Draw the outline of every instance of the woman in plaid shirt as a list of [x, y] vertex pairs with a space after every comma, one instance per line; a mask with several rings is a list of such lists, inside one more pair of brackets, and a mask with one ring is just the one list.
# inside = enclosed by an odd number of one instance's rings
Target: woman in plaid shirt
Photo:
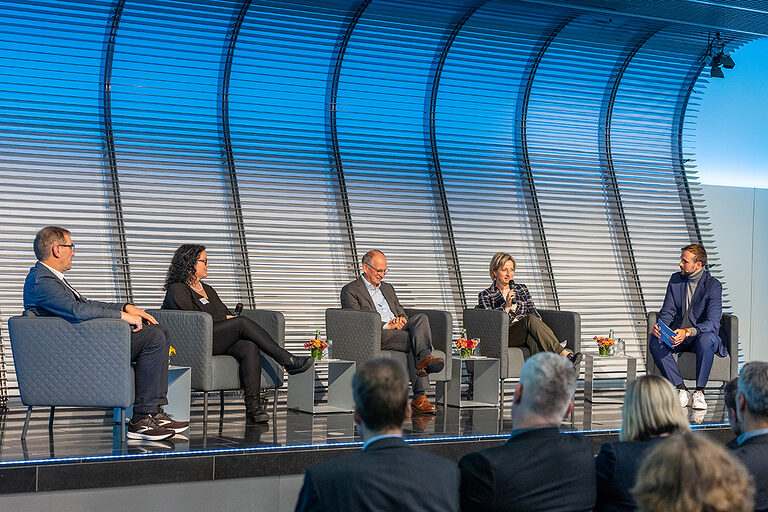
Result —
[[509, 328], [509, 347], [525, 347], [529, 349], [531, 355], [544, 351], [557, 353], [567, 357], [572, 361], [574, 367], [578, 367], [582, 357], [581, 352], [573, 353], [563, 348], [552, 331], [542, 320], [540, 315], [536, 309], [528, 288], [523, 284], [515, 283], [513, 277], [516, 266], [514, 258], [506, 253], [499, 252], [494, 255], [490, 263], [489, 270], [493, 285], [479, 293], [478, 302], [478, 308], [504, 310], [508, 313], [510, 319]]

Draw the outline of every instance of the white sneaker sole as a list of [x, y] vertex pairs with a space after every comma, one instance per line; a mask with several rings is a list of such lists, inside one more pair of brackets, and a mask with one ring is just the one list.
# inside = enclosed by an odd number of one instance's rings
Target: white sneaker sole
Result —
[[177, 434], [187, 431], [190, 428], [188, 424], [186, 427], [174, 428], [169, 427], [162, 423], [158, 422], [162, 427], [168, 428], [172, 430]]
[[128, 431], [127, 434], [128, 439], [144, 440], [155, 441], [159, 441], [167, 439], [173, 437], [174, 433], [152, 435], [152, 434], [136, 432]]

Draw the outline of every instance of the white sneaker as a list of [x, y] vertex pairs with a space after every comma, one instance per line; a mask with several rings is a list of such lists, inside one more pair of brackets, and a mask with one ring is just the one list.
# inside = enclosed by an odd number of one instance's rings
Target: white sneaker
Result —
[[695, 390], [692, 395], [692, 402], [693, 400], [692, 407], [693, 409], [702, 410], [707, 410], [707, 404], [705, 400], [704, 393], [699, 390]]
[[680, 405], [684, 408], [688, 406], [690, 399], [690, 394], [688, 390], [684, 389], [678, 389], [678, 396], [680, 403]]

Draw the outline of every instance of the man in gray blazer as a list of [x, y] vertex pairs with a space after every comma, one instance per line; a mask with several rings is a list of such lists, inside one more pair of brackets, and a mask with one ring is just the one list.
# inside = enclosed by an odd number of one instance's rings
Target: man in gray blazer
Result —
[[459, 470], [454, 462], [410, 446], [402, 438], [402, 424], [409, 418], [411, 411], [408, 405], [408, 383], [404, 371], [397, 362], [390, 359], [379, 358], [368, 361], [361, 365], [354, 377], [352, 386], [355, 405], [355, 420], [364, 443], [361, 452], [334, 458], [307, 469], [296, 508], [296, 512], [345, 511], [459, 512]]
[[377, 311], [381, 316], [382, 324], [381, 349], [407, 353], [414, 361], [418, 373], [412, 384], [413, 394], [412, 408], [419, 412], [436, 412], [435, 406], [429, 402], [425, 394], [429, 384], [428, 374], [439, 372], [445, 367], [443, 359], [432, 356], [431, 332], [428, 318], [422, 314], [416, 314], [407, 319], [404, 309], [399, 301], [392, 285], [382, 281], [387, 272], [387, 259], [380, 250], [370, 250], [362, 257], [363, 273], [361, 277], [349, 283], [342, 288], [340, 298], [342, 308], [346, 308], [367, 311]]
[[49, 226], [40, 230], [35, 237], [34, 250], [38, 261], [30, 270], [25, 282], [23, 296], [25, 314], [41, 316], [57, 316], [73, 323], [99, 318], [112, 318], [121, 319], [131, 324], [131, 361], [135, 363], [135, 397], [133, 418], [128, 422], [127, 434], [130, 439], [160, 440], [168, 438], [187, 429], [189, 423], [176, 421], [162, 411], [162, 405], [167, 404], [168, 354], [170, 343], [168, 331], [146, 312], [130, 304], [111, 303], [89, 300], [73, 288], [64, 277], [64, 272], [71, 269], [75, 247], [69, 231], [61, 227]]
[[768, 363], [754, 361], [744, 365], [739, 373], [738, 382], [738, 392], [736, 396], [736, 412], [741, 433], [737, 438], [737, 443], [728, 445], [732, 450], [732, 454], [745, 465], [753, 478], [756, 492], [755, 497], [755, 511], [768, 511]]

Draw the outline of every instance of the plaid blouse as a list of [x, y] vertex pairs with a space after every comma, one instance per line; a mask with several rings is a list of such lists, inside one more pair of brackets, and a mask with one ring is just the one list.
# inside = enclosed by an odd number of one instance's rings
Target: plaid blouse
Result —
[[[523, 284], [519, 284], [512, 281], [511, 284], [515, 294], [515, 301], [516, 307], [509, 311], [510, 320], [510, 324], [515, 322], [528, 315], [534, 315], [541, 319], [541, 316], [537, 310], [527, 287]], [[490, 287], [480, 292], [478, 298], [478, 308], [487, 309], [495, 309], [504, 310], [506, 302], [503, 295], [494, 282]]]

